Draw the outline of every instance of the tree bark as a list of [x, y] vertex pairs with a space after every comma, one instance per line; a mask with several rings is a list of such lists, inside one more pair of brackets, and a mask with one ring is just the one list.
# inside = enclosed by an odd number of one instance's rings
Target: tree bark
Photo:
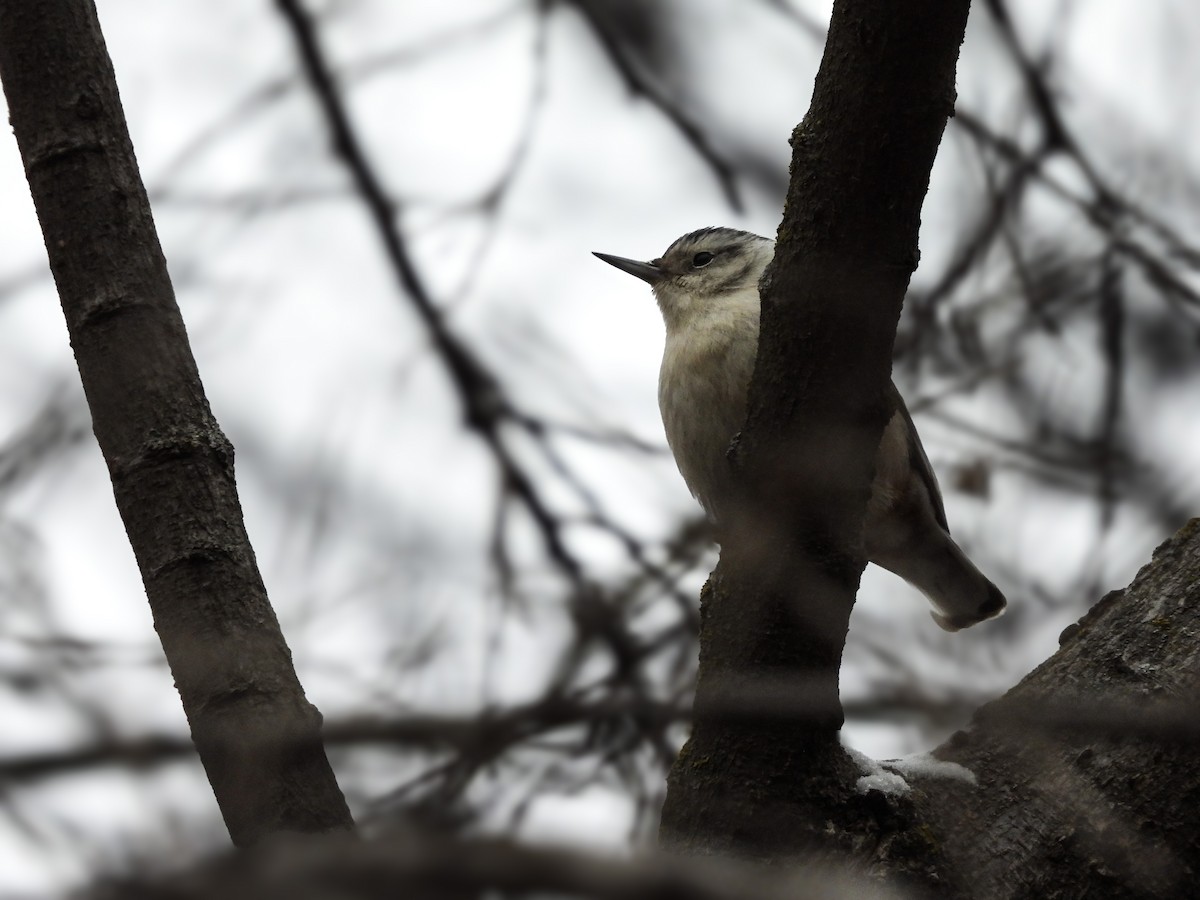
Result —
[[1200, 519], [1195, 519], [1162, 545], [1126, 590], [1109, 593], [1078, 623], [1062, 633], [1060, 650], [1000, 699], [979, 709], [968, 729], [958, 733], [934, 752], [937, 757], [965, 766], [975, 776], [975, 786], [955, 779], [910, 778], [918, 817], [947, 862], [941, 873], [962, 898], [1178, 898], [1195, 895], [1200, 877]]
[[882, 827], [854, 787], [858, 770], [839, 745], [838, 669], [854, 598], [865, 562], [861, 533], [877, 447], [888, 415], [885, 399], [896, 327], [909, 279], [916, 266], [920, 211], [936, 150], [954, 102], [954, 73], [969, 6], [968, 0], [836, 0], [810, 110], [793, 134], [790, 186], [773, 262], [763, 282], [759, 358], [750, 392], [748, 423], [731, 456], [747, 492], [732, 526], [722, 536], [722, 558], [702, 598], [701, 648], [693, 733], [671, 772], [659, 838], [668, 849], [776, 859], [803, 853], [851, 850]]
[[701, 655], [693, 733], [671, 772], [660, 837], [668, 850], [777, 862], [817, 856], [849, 862], [920, 895], [991, 900], [1051, 897], [1191, 897], [1200, 878], [1200, 535], [1198, 519], [1161, 547], [1127, 590], [1111, 593], [1063, 636], [1061, 650], [926, 759], [892, 766], [905, 777], [872, 778], [840, 748], [837, 674], [850, 610], [864, 563], [859, 538], [884, 412], [882, 400], [902, 298], [917, 258], [919, 212], [934, 154], [953, 101], [953, 71], [966, 20], [967, 3], [837, 0], [810, 111], [794, 134], [791, 183], [774, 262], [762, 287], [762, 331], [747, 426], [731, 454], [746, 489], [740, 520], [723, 535], [722, 558], [702, 596]]
[[320, 742], [320, 714], [305, 698], [267, 595], [245, 530], [234, 481], [233, 450], [211, 414], [175, 299], [130, 141], [112, 69], [92, 0], [0, 0], [0, 74], [98, 440], [112, 479], [115, 498], [142, 575], [157, 630], [189, 720], [194, 741], [235, 844], [246, 845], [271, 832], [349, 828], [353, 824]]

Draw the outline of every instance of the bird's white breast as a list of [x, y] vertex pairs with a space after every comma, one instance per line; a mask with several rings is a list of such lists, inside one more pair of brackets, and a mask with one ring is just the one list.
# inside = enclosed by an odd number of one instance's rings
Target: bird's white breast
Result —
[[747, 393], [757, 351], [759, 297], [756, 287], [715, 297], [703, 310], [694, 310], [687, 323], [668, 329], [659, 382], [659, 403], [668, 442], [687, 485], [712, 518], [718, 516], [722, 498], [727, 495], [730, 472], [726, 450], [744, 423]]

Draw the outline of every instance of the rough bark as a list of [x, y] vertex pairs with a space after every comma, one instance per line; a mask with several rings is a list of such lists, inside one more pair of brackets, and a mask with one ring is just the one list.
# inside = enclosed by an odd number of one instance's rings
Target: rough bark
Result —
[[1063, 632], [1060, 650], [1000, 699], [979, 709], [968, 729], [955, 735], [934, 753], [971, 769], [978, 784], [936, 779], [911, 779], [918, 817], [948, 863], [942, 872], [959, 896], [977, 898], [1172, 898], [1193, 896], [1200, 881], [1200, 519], [1195, 519], [1160, 547], [1126, 590], [1109, 593], [1077, 624]]
[[853, 860], [915, 894], [979, 899], [1059, 897], [1181, 897], [1196, 891], [1200, 863], [1200, 519], [1165, 544], [1127, 590], [1110, 594], [1064, 636], [1061, 650], [1001, 699], [980, 709], [969, 727], [934, 752], [935, 758], [963, 766], [973, 777], [908, 776], [907, 787], [887, 793], [860, 784], [862, 773], [838, 746], [837, 674], [847, 621], [863, 563], [858, 537], [884, 412], [881, 402], [902, 298], [916, 261], [919, 212], [936, 148], [953, 102], [953, 73], [968, 3], [837, 0], [811, 109], [794, 135], [791, 183], [774, 264], [762, 291], [762, 335], [747, 427], [732, 455], [746, 482], [745, 520], [723, 535], [722, 559], [703, 595], [700, 672], [693, 734], [671, 773], [661, 832], [663, 846], [676, 851], [740, 856], [773, 862], [823, 854]]
[[112, 479], [115, 498], [143, 578], [157, 630], [189, 720], [193, 738], [233, 840], [242, 846], [274, 831], [316, 831], [351, 827], [350, 816], [320, 743], [320, 714], [305, 698], [267, 595], [245, 530], [234, 481], [233, 450], [211, 414], [187, 340], [132, 149], [111, 65], [91, 0], [0, 0], [0, 74], [98, 439]]
[[[1063, 631], [1060, 650], [1002, 698], [979, 709], [969, 727], [932, 752], [937, 764], [953, 763], [963, 768], [935, 775], [928, 763], [886, 792], [862, 785], [857, 769], [840, 785], [828, 773], [804, 761], [779, 775], [777, 805], [825, 798], [824, 840], [809, 847], [857, 864], [914, 895], [984, 900], [1040, 900], [1044, 898], [1143, 898], [1157, 900], [1193, 896], [1200, 881], [1200, 590], [1200, 519], [1195, 519], [1160, 548], [1127, 589], [1106, 594], [1080, 622]], [[749, 835], [750, 849], [729, 839], [721, 849], [778, 858], [785, 839]], [[714, 763], [710, 757], [701, 768], [716, 779], [745, 768], [739, 761]], [[709, 846], [679, 844], [676, 849], [714, 849]], [[786, 781], [789, 777], [805, 782], [799, 789]], [[768, 807], [760, 797], [742, 801]], [[780, 814], [773, 821], [790, 825]]]
[[884, 397], [901, 303], [916, 262], [920, 212], [936, 150], [954, 101], [954, 72], [969, 7], [968, 0], [837, 0], [809, 112], [794, 133], [790, 187], [774, 261], [762, 286], [762, 329], [746, 429], [732, 455], [745, 484], [744, 512], [722, 536], [722, 558], [702, 599], [701, 652], [693, 734], [671, 773], [660, 838], [666, 848], [773, 859], [810, 852], [848, 850], [873, 840], [883, 826], [853, 786], [858, 772], [839, 745], [838, 671], [853, 600], [865, 562], [860, 538], [875, 454], [887, 415]]

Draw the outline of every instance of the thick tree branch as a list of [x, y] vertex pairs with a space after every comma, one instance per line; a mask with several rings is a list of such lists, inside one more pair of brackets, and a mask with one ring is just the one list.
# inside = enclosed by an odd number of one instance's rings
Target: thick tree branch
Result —
[[[969, 5], [967, 1], [894, 3], [890, 0], [838, 0], [809, 112], [792, 136], [793, 157], [789, 193], [772, 265], [762, 286], [760, 347], [745, 432], [733, 452], [733, 463], [744, 475], [746, 496], [736, 520], [723, 536], [721, 561], [705, 592], [694, 732], [673, 770], [662, 821], [662, 841], [676, 849], [780, 858], [808, 850], [848, 850], [881, 828], [853, 791], [857, 771], [837, 742], [842, 716], [838, 695], [838, 672], [850, 613], [865, 560], [860, 537], [876, 450], [887, 416], [885, 393], [901, 303], [916, 262], [920, 212], [936, 150], [954, 102], [954, 72]], [[723, 714], [721, 697], [767, 694], [766, 709], [786, 709], [797, 694], [808, 715]]]
[[234, 842], [244, 845], [275, 831], [321, 831], [351, 826], [349, 813], [320, 743], [320, 714], [305, 698], [267, 595], [245, 529], [234, 480], [233, 450], [211, 414], [174, 297], [92, 0], [0, 0], [0, 74], [100, 447], [110, 470], [116, 501], [142, 574], [155, 623], [191, 726], [194, 741]]
[[916, 780], [914, 797], [923, 820], [953, 865], [946, 871], [964, 897], [1126, 897], [1167, 898], [1186, 896], [1200, 875], [1200, 640], [1200, 519], [1195, 519], [1160, 547], [1126, 590], [1109, 593], [1078, 623], [1062, 633], [1060, 650], [1000, 699], [979, 709], [969, 729], [958, 733], [935, 752], [941, 758], [961, 764], [975, 774], [976, 786], [945, 780]]

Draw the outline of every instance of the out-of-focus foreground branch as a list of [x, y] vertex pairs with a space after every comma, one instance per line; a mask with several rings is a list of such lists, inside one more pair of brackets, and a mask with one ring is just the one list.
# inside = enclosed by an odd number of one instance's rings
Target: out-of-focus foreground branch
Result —
[[494, 840], [451, 840], [437, 835], [401, 831], [364, 841], [336, 839], [282, 841], [236, 858], [212, 862], [205, 869], [156, 881], [122, 882], [89, 894], [95, 900], [321, 900], [355, 900], [379, 897], [403, 897], [407, 900], [468, 900], [482, 896], [587, 898], [591, 900], [900, 900], [902, 896], [833, 865], [812, 865], [785, 872], [762, 871], [715, 861], [678, 860], [654, 855], [634, 860], [607, 858], [566, 850], [532, 847]]

